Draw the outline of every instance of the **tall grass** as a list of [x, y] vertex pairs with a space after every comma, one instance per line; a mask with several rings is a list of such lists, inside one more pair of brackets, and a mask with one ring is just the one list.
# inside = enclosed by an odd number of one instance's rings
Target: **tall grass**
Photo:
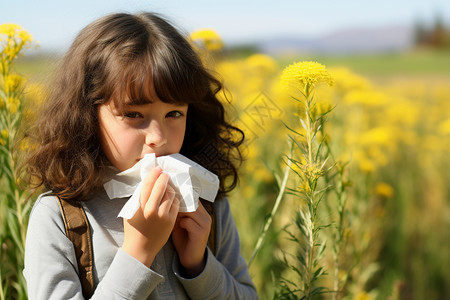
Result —
[[31, 36], [18, 25], [10, 24], [2, 24], [0, 28], [0, 41], [1, 45], [0, 60], [0, 157], [1, 164], [0, 175], [1, 200], [0, 206], [0, 299], [27, 299], [26, 284], [22, 272], [24, 265], [24, 249], [27, 224], [32, 202], [26, 201], [28, 195], [19, 188], [19, 178], [18, 173], [21, 151], [27, 146], [25, 141], [18, 145], [19, 128], [24, 115], [23, 92], [25, 79], [13, 71], [14, 62], [31, 43]]

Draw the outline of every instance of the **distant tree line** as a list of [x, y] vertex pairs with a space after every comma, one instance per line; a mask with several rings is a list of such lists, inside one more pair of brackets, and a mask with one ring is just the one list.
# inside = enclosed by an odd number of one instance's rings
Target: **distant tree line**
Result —
[[450, 28], [447, 27], [441, 14], [436, 14], [433, 21], [431, 25], [425, 25], [422, 21], [417, 21], [415, 25], [415, 42], [416, 46], [423, 47], [441, 48], [445, 48], [450, 49]]

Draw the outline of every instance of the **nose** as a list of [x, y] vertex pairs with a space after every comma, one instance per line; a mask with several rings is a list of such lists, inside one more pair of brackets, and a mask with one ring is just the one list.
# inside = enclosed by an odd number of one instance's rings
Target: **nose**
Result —
[[167, 143], [167, 139], [162, 124], [154, 120], [152, 120], [149, 125], [145, 130], [145, 144], [153, 148], [157, 148], [162, 146], [166, 144]]

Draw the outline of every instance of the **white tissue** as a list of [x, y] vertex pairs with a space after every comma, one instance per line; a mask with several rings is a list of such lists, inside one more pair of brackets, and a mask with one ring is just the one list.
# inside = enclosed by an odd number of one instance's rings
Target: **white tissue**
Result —
[[200, 197], [211, 202], [214, 202], [219, 186], [219, 180], [217, 176], [200, 165], [180, 154], [174, 154], [166, 156], [155, 157], [155, 154], [147, 154], [133, 167], [111, 177], [111, 179], [104, 183], [104, 187], [110, 199], [127, 197], [131, 196], [117, 216], [128, 219], [132, 218], [139, 207], [139, 200], [142, 183], [143, 180], [151, 170], [157, 166], [161, 167], [164, 173], [167, 173], [170, 177], [169, 183], [175, 190], [180, 201], [180, 212], [194, 212], [198, 207], [198, 202]]

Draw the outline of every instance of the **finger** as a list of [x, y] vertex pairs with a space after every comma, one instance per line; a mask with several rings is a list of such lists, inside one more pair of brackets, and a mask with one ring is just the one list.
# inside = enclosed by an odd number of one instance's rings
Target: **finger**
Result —
[[208, 215], [203, 215], [192, 213], [188, 215], [186, 215], [180, 216], [180, 220], [179, 223], [180, 227], [190, 232], [193, 232], [198, 230], [205, 231], [210, 231], [212, 222], [211, 217], [207, 214]]
[[173, 201], [176, 196], [176, 192], [174, 188], [170, 185], [170, 181], [169, 181], [166, 187], [165, 194], [161, 202], [161, 205], [164, 200], [169, 200]]
[[140, 196], [140, 204], [143, 211], [145, 209], [144, 208], [149, 198], [155, 183], [157, 179], [158, 179], [162, 172], [162, 168], [158, 166], [157, 166], [149, 172], [149, 173], [144, 179], [142, 185]]
[[207, 214], [209, 214], [202, 204], [199, 198], [198, 202], [198, 206], [196, 210], [191, 212], [182, 212], [181, 211], [180, 216], [189, 216], [194, 213]]
[[160, 215], [163, 215], [169, 213], [171, 208], [173, 204], [173, 202], [176, 197], [176, 193], [174, 189], [169, 185], [171, 184], [167, 184], [166, 189], [160, 203], [159, 209]]
[[162, 199], [165, 194], [165, 193], [169, 178], [169, 175], [165, 173], [161, 173], [154, 184], [150, 194], [149, 197], [148, 201], [145, 206], [144, 211], [145, 216], [147, 217], [157, 212], [158, 212]]
[[179, 219], [178, 224], [179, 227], [189, 232], [198, 231], [196, 230], [201, 230], [201, 229], [200, 225], [191, 218], [189, 217], [183, 217]]
[[185, 217], [180, 219], [178, 224], [180, 228], [181, 228], [187, 231], [189, 233], [194, 235], [191, 236], [198, 238], [205, 237], [209, 235], [211, 227], [207, 225], [203, 226], [193, 219], [188, 217]]
[[171, 205], [170, 212], [169, 212], [172, 216], [173, 214], [177, 215], [179, 211], [180, 203], [180, 202], [179, 198], [175, 196], [173, 200], [172, 207]]
[[212, 218], [201, 203], [199, 200], [199, 205], [197, 210], [193, 212], [189, 212], [179, 213], [179, 217], [181, 218], [185, 217], [190, 218], [192, 219], [202, 227], [211, 227], [212, 222]]
[[181, 219], [181, 218], [177, 216], [175, 223], [174, 228], [179, 228], [179, 223]]

